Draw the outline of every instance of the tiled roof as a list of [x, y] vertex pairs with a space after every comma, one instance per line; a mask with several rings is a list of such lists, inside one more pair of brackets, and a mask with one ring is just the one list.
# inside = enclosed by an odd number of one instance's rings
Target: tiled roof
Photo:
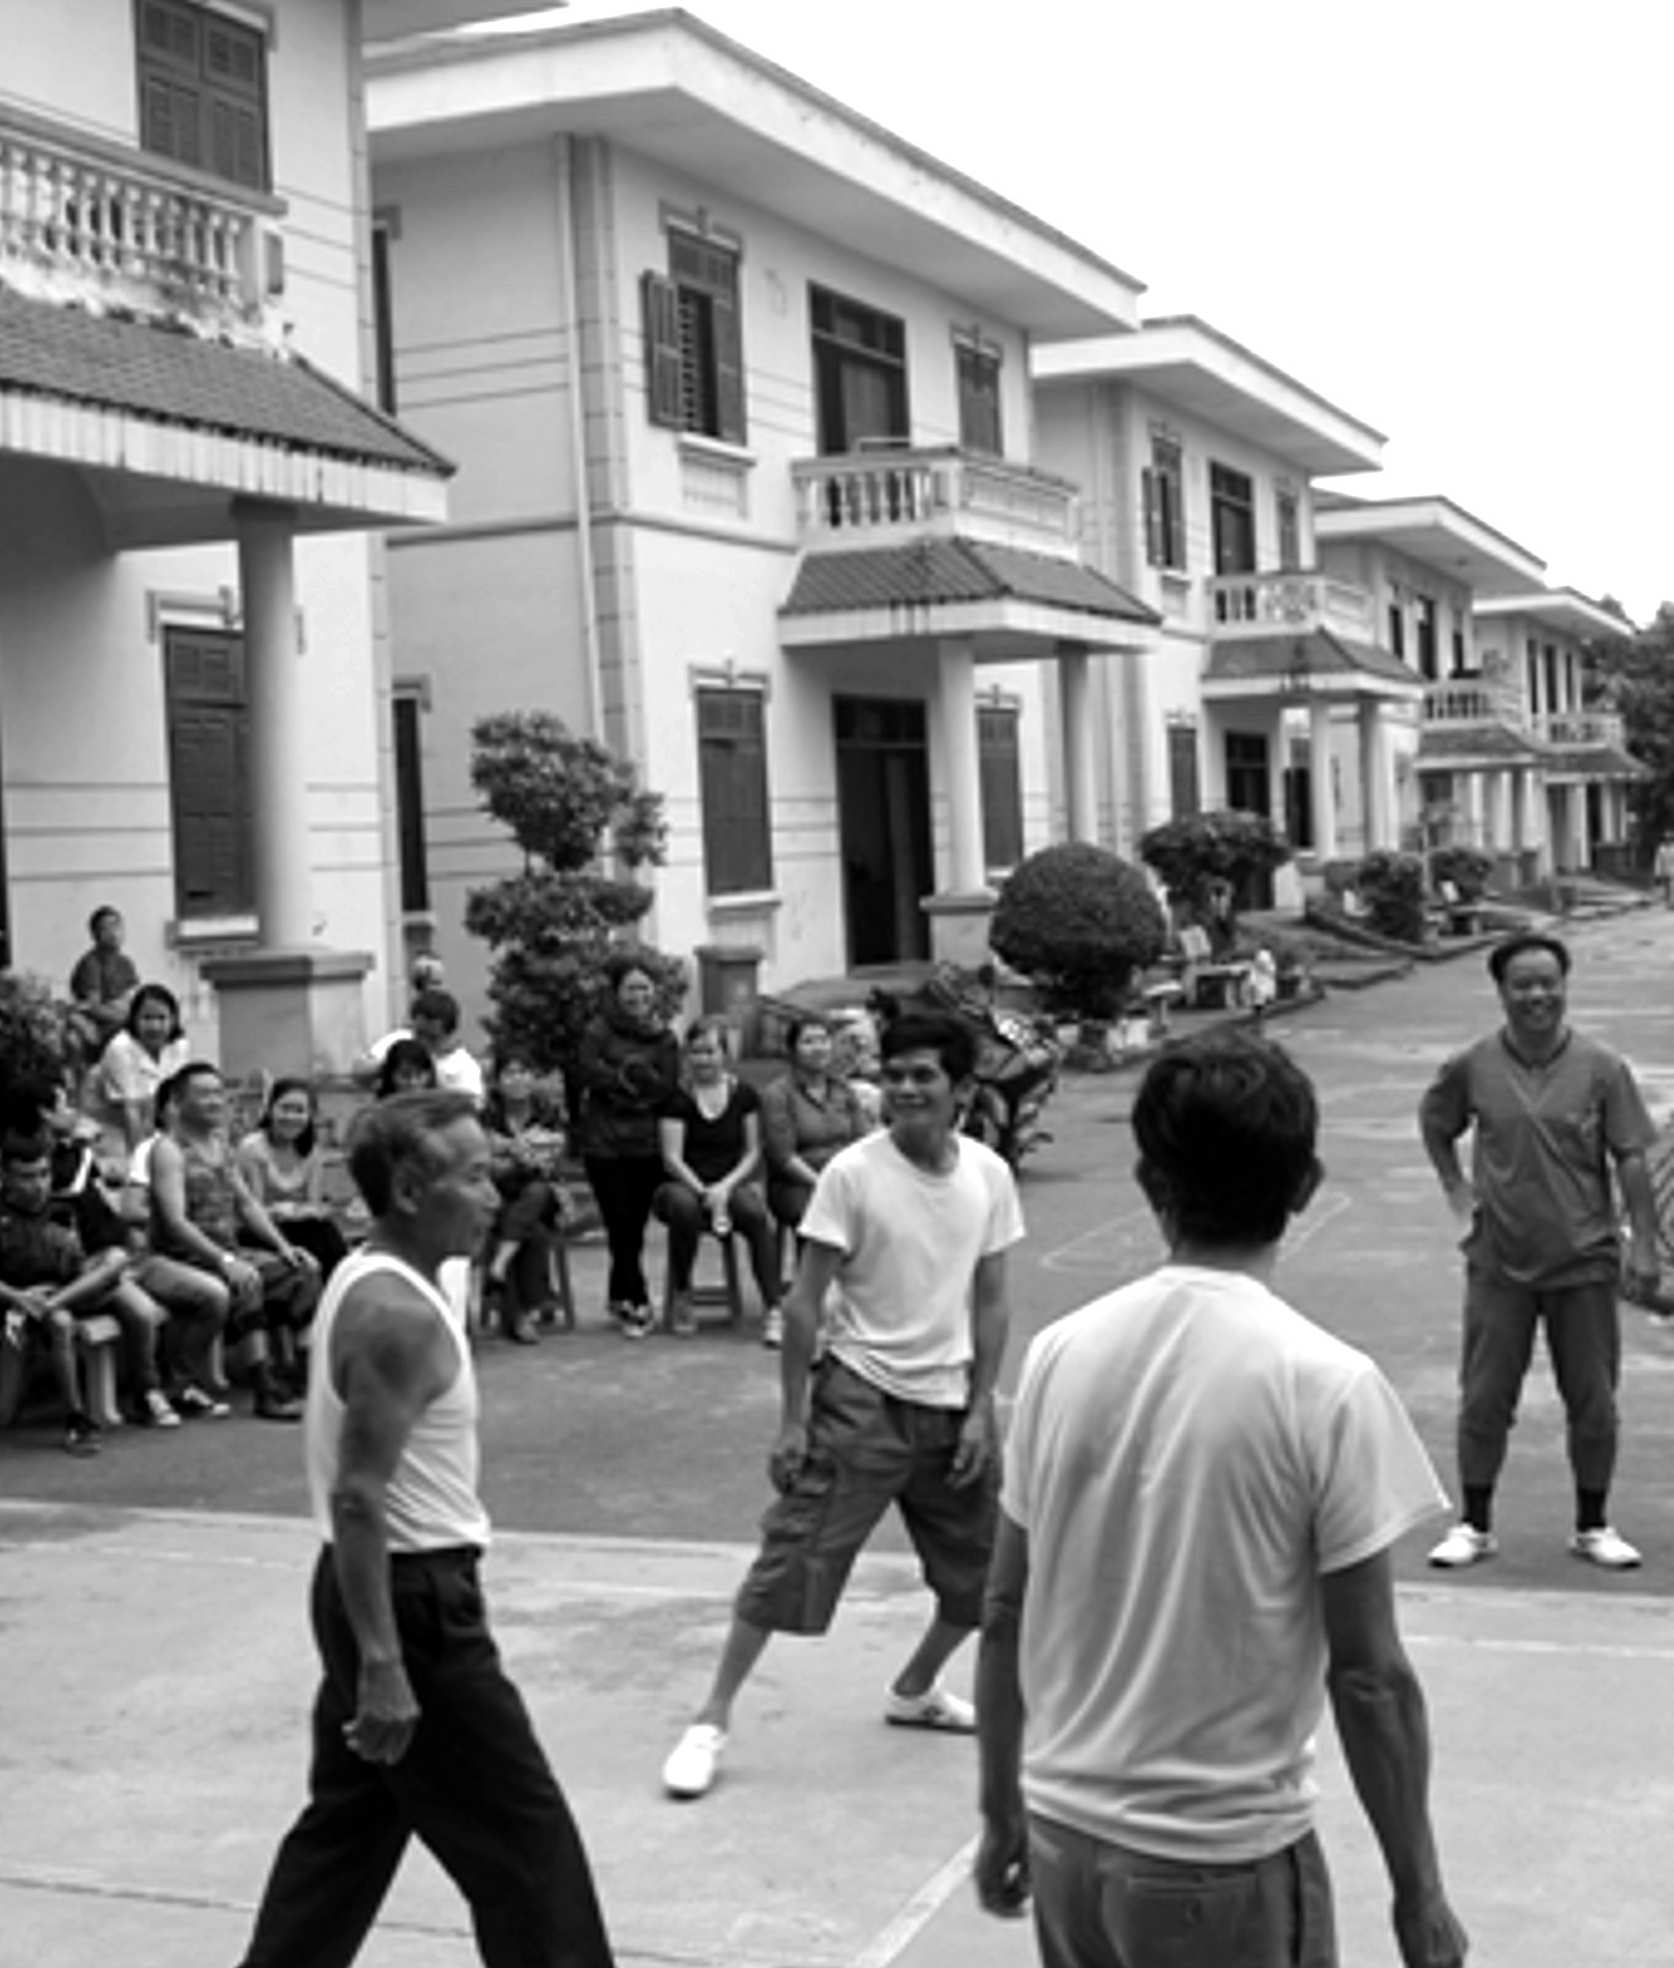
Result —
[[1155, 624], [1159, 616], [1097, 571], [1076, 562], [962, 537], [936, 537], [897, 547], [805, 552], [781, 614], [798, 616], [912, 605], [1013, 599], [1142, 624]]
[[1418, 757], [1419, 769], [1466, 758], [1503, 760], [1507, 762], [1539, 762], [1545, 757], [1541, 748], [1505, 724], [1485, 723], [1445, 725], [1426, 724], [1421, 730]]
[[1543, 759], [1547, 772], [1596, 779], [1639, 778], [1648, 775], [1649, 769], [1642, 761], [1612, 746], [1566, 748], [1548, 751]]
[[1305, 632], [1219, 639], [1212, 644], [1206, 680], [1250, 680], [1296, 676], [1300, 670], [1310, 677], [1334, 678], [1351, 675], [1367, 675], [1416, 687], [1420, 680], [1403, 662], [1372, 645], [1349, 640], [1321, 626]]
[[452, 474], [452, 464], [300, 357], [237, 349], [185, 333], [22, 297], [0, 286], [0, 390], [113, 409], [149, 419], [440, 477]]

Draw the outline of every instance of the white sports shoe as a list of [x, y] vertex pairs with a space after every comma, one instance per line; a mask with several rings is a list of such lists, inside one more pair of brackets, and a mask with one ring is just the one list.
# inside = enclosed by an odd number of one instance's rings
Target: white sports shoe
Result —
[[663, 1766], [662, 1781], [669, 1796], [684, 1800], [694, 1800], [705, 1795], [713, 1785], [727, 1740], [726, 1732], [713, 1725], [693, 1724], [687, 1728]]
[[976, 1710], [970, 1702], [946, 1689], [937, 1681], [918, 1696], [904, 1696], [890, 1690], [885, 1705], [885, 1718], [890, 1724], [961, 1734], [973, 1734], [976, 1727]]
[[1641, 1553], [1610, 1526], [1574, 1532], [1570, 1540], [1570, 1549], [1577, 1557], [1605, 1569], [1622, 1570], [1638, 1567], [1642, 1561]]
[[1427, 1555], [1430, 1566], [1447, 1569], [1462, 1569], [1492, 1557], [1498, 1552], [1497, 1540], [1492, 1532], [1482, 1531], [1463, 1521], [1453, 1526]]

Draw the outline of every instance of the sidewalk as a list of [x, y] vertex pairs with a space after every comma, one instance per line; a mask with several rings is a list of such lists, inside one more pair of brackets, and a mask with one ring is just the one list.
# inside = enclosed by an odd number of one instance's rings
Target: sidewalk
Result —
[[[744, 1557], [742, 1548], [507, 1535], [497, 1543], [487, 1573], [499, 1636], [585, 1829], [624, 1968], [1024, 1968], [1035, 1960], [1027, 1927], [990, 1922], [975, 1910], [966, 1878], [976, 1776], [970, 1744], [883, 1727], [879, 1697], [925, 1606], [909, 1561], [868, 1556], [827, 1641], [775, 1644], [745, 1695], [724, 1779], [707, 1801], [678, 1807], [659, 1795], [658, 1765], [706, 1680]], [[0, 1753], [7, 1770], [0, 1857], [0, 1961], [37, 1968], [223, 1968], [236, 1958], [275, 1841], [301, 1800], [312, 1661], [302, 1613], [312, 1534], [293, 1520], [0, 1504], [0, 1612], [8, 1668], [0, 1689]], [[1674, 1887], [1660, 1863], [1674, 1763], [1674, 1605], [1661, 1598], [1435, 1588], [1403, 1593], [1404, 1623], [1431, 1702], [1438, 1752], [1438, 1811], [1449, 1876], [1483, 1968], [1650, 1968], [1674, 1963]], [[1345, 1965], [1393, 1964], [1381, 1871], [1326, 1731], [1322, 1821], [1338, 1884]], [[363, 1961], [371, 1968], [466, 1968], [475, 1958], [460, 1902], [426, 1856], [414, 1851]]]

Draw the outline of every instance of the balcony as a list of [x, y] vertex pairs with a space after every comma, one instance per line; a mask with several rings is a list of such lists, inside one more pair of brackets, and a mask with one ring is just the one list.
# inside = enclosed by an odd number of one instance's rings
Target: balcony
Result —
[[182, 327], [247, 347], [280, 341], [284, 327], [271, 304], [283, 282], [280, 238], [271, 222], [283, 209], [280, 201], [176, 170], [159, 160], [7, 108], [0, 111], [0, 282], [26, 297]]
[[1516, 689], [1505, 684], [1476, 680], [1431, 685], [1425, 691], [1421, 718], [1425, 725], [1460, 726], [1491, 724], [1522, 730], [1526, 723], [1521, 698]]
[[1078, 499], [1072, 484], [1019, 463], [953, 449], [882, 448], [795, 462], [792, 467], [802, 544], [824, 550], [902, 545], [919, 538], [962, 536], [1070, 560], [1080, 560]]
[[1206, 587], [1211, 635], [1217, 639], [1328, 629], [1364, 642], [1373, 641], [1373, 614], [1370, 596], [1357, 586], [1311, 571], [1285, 570], [1209, 577]]
[[1591, 748], [1625, 750], [1624, 722], [1620, 714], [1588, 710], [1544, 713], [1536, 716], [1532, 721], [1535, 734], [1542, 743], [1552, 747], [1570, 749]]

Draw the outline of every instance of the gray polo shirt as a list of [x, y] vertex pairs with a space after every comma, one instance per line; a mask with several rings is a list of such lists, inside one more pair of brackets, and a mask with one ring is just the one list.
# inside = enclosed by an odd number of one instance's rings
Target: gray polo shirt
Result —
[[1618, 1275], [1620, 1256], [1610, 1171], [1613, 1160], [1649, 1148], [1657, 1135], [1627, 1064], [1609, 1048], [1569, 1031], [1554, 1056], [1539, 1065], [1520, 1056], [1503, 1030], [1476, 1042], [1444, 1063], [1420, 1105], [1421, 1126], [1455, 1139], [1474, 1125], [1471, 1172], [1479, 1207], [1463, 1248], [1470, 1266], [1502, 1281], [1551, 1288], [1606, 1280]]

